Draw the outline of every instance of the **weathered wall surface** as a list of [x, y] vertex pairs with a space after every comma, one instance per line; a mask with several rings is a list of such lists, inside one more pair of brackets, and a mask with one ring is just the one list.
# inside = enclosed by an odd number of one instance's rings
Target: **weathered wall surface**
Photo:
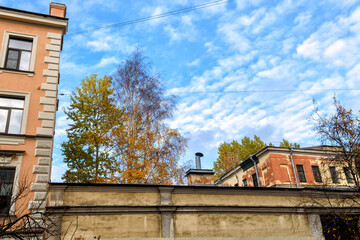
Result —
[[293, 214], [259, 214], [243, 213], [239, 214], [229, 213], [219, 213], [199, 214], [195, 213], [193, 214], [175, 214], [174, 218], [175, 228], [175, 237], [198, 238], [211, 238], [215, 237], [220, 238], [236, 238], [240, 239], [251, 238], [256, 238], [263, 239], [268, 237], [285, 238], [293, 238], [300, 237], [304, 239], [311, 237], [308, 222], [306, 216]]
[[[301, 190], [265, 188], [257, 189], [249, 188], [193, 186], [101, 185], [61, 184], [51, 184], [48, 202], [48, 210], [62, 219], [57, 226], [62, 235], [62, 239], [74, 239], [83, 240], [101, 236], [102, 239], [206, 239], [322, 239], [322, 230], [318, 213], [312, 213], [311, 218], [301, 206], [302, 199]], [[318, 238], [314, 238], [314, 233], [318, 234]]]

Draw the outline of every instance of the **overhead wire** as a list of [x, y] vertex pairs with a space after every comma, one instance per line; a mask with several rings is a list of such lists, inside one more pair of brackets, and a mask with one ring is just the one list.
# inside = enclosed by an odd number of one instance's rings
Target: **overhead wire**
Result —
[[65, 36], [70, 36], [84, 33], [91, 32], [103, 29], [107, 29], [111, 28], [120, 27], [133, 24], [149, 21], [161, 18], [167, 17], [184, 13], [192, 11], [210, 7], [234, 1], [235, 0], [217, 0], [215, 1], [209, 2], [181, 9], [168, 12], [154, 15], [146, 17], [136, 19], [117, 23], [100, 27], [83, 30], [75, 32], [69, 33]]

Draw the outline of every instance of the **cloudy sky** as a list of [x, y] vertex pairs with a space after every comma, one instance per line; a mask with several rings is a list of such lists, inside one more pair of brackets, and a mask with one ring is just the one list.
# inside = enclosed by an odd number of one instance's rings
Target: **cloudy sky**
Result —
[[[360, 108], [360, 2], [352, 0], [303, 1], [299, 0], [289, 1], [247, 0], [217, 1], [211, 6], [162, 18], [156, 18], [160, 14], [205, 4], [215, 0], [147, 0], [126, 1], [90, 0], [86, 1], [66, 0], [61, 2], [67, 5], [67, 16], [69, 20], [69, 30], [64, 39], [64, 46], [61, 57], [61, 78], [59, 93], [70, 94], [80, 83], [81, 79], [94, 73], [112, 75], [117, 65], [127, 57], [134, 49], [139, 48], [149, 57], [157, 71], [162, 74], [167, 90], [178, 97], [178, 107], [174, 117], [169, 123], [173, 128], [177, 128], [190, 139], [189, 148], [183, 160], [193, 159], [196, 151], [204, 153], [203, 164], [204, 168], [211, 168], [217, 157], [217, 149], [220, 142], [238, 140], [246, 136], [259, 135], [264, 141], [278, 144], [284, 138], [308, 146], [319, 144], [309, 119], [313, 110], [312, 98], [316, 99], [318, 105], [323, 112], [330, 112], [334, 93], [343, 104], [357, 112]], [[59, 145], [65, 140], [66, 118], [61, 109], [69, 104], [69, 95], [59, 96], [60, 108], [57, 117], [52, 181], [61, 181], [61, 175], [66, 169]], [[43, 0], [21, 1], [0, 0], [0, 4], [4, 6], [42, 13], [48, 13], [48, 2]], [[155, 20], [85, 32], [81, 31], [139, 19], [154, 16]]]

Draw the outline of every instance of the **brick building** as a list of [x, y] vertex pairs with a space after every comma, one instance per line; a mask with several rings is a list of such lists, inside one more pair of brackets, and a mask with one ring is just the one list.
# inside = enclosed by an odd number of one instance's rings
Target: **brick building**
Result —
[[308, 186], [318, 187], [347, 188], [353, 186], [353, 179], [347, 169], [333, 161], [329, 160], [337, 154], [333, 147], [323, 146], [318, 147], [302, 148], [267, 147], [258, 152], [216, 180], [216, 185], [251, 187], [310, 187]]

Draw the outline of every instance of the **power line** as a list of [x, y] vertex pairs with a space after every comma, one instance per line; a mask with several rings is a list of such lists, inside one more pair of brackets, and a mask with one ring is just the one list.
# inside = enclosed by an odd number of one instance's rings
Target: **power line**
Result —
[[268, 90], [243, 90], [223, 91], [179, 91], [173, 92], [169, 91], [168, 94], [213, 94], [211, 93], [218, 94], [225, 94], [244, 93], [265, 93], [284, 92], [316, 92], [335, 91], [360, 91], [360, 89], [272, 89]]
[[[225, 94], [244, 93], [264, 93], [285, 92], [316, 92], [337, 91], [360, 91], [360, 89], [272, 89], [270, 90], [243, 90], [223, 91], [178, 91], [174, 92], [168, 91], [167, 94]], [[68, 96], [71, 94], [65, 93], [61, 93], [57, 95], [64, 96]]]
[[155, 15], [127, 21], [113, 24], [101, 27], [94, 28], [80, 31], [71, 33], [68, 33], [67, 36], [75, 35], [88, 32], [91, 32], [102, 29], [106, 29], [125, 26], [128, 25], [144, 22], [166, 17], [180, 14], [192, 11], [201, 9], [218, 5], [223, 4], [234, 1], [235, 0], [216, 0], [218, 1], [214, 1], [194, 6], [168, 12]]

